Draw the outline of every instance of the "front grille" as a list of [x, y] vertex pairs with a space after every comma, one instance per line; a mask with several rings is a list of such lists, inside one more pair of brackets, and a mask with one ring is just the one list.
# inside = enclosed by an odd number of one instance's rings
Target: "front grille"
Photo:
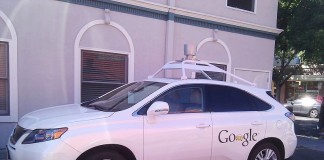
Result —
[[13, 133], [10, 139], [10, 140], [12, 144], [16, 144], [16, 143], [19, 139], [27, 130], [22, 127], [18, 125], [17, 124], [16, 128], [15, 128]]

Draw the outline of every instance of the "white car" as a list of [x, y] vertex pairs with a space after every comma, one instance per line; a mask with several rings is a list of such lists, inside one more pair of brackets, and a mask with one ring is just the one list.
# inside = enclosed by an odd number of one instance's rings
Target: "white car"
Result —
[[[206, 72], [219, 72], [229, 74], [224, 71], [205, 62], [186, 60], [181, 62], [177, 61], [166, 64], [160, 71], [180, 69], [180, 79], [155, 78], [157, 73], [145, 80], [128, 84], [114, 90], [94, 100], [80, 104], [74, 104], [43, 109], [32, 112], [22, 117], [12, 134], [7, 145], [11, 160], [101, 160], [105, 159], [116, 160], [195, 160], [253, 160], [257, 159], [280, 160], [291, 157], [295, 151], [297, 139], [294, 130], [294, 115], [269, 95], [266, 90], [247, 85], [211, 80]], [[207, 79], [191, 79], [187, 77], [189, 71], [199, 72], [207, 77]], [[244, 80], [231, 74], [234, 79]], [[196, 78], [194, 74], [190, 73], [191, 78]], [[164, 72], [173, 76], [176, 74]]]

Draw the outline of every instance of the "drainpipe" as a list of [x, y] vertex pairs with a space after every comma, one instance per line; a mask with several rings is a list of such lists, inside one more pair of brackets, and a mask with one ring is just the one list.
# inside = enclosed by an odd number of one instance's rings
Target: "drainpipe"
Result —
[[[173, 60], [174, 41], [174, 20], [175, 16], [174, 15], [174, 11], [173, 9], [169, 9], [167, 23], [166, 40], [166, 49], [165, 58], [164, 62], [166, 63]], [[168, 5], [171, 7], [175, 7], [175, 0], [168, 0]]]

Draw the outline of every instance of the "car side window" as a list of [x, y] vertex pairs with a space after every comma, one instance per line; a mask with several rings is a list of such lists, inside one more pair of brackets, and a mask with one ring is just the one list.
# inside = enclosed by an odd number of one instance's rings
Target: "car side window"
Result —
[[252, 101], [253, 101], [255, 106], [254, 106], [253, 110], [258, 111], [264, 111], [268, 110], [272, 108], [272, 106], [260, 99], [253, 96], [250, 97]]
[[257, 107], [266, 105], [266, 103], [259, 99], [240, 89], [228, 86], [212, 85], [208, 85], [206, 88], [206, 105], [210, 108], [212, 112], [225, 112], [246, 111], [259, 111], [266, 108], [268, 107]]
[[182, 86], [173, 88], [165, 92], [156, 98], [151, 101], [140, 109], [137, 113], [139, 115], [146, 115], [146, 113], [148, 109], [154, 102], [158, 101], [162, 101], [168, 103], [169, 107], [169, 114], [184, 113], [197, 113], [202, 112], [204, 111], [203, 96], [203, 89], [199, 86], [191, 85], [189, 86]]
[[202, 89], [200, 88], [191, 87], [189, 88], [181, 88], [172, 90], [163, 95], [159, 97], [156, 101], [162, 101], [168, 103], [169, 107], [169, 114], [182, 113], [191, 113], [202, 112], [203, 110], [203, 100]]

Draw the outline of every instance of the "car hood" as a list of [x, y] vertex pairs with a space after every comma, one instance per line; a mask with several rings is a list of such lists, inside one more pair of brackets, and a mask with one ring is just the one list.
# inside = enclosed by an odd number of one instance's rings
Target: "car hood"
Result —
[[24, 128], [34, 130], [32, 129], [52, 128], [63, 125], [63, 124], [81, 121], [85, 121], [87, 120], [103, 118], [111, 116], [114, 112], [105, 112], [87, 108], [83, 107], [79, 104], [69, 104], [71, 105], [66, 105], [47, 108], [34, 111], [29, 113], [25, 115], [19, 120], [18, 124], [22, 127]]

